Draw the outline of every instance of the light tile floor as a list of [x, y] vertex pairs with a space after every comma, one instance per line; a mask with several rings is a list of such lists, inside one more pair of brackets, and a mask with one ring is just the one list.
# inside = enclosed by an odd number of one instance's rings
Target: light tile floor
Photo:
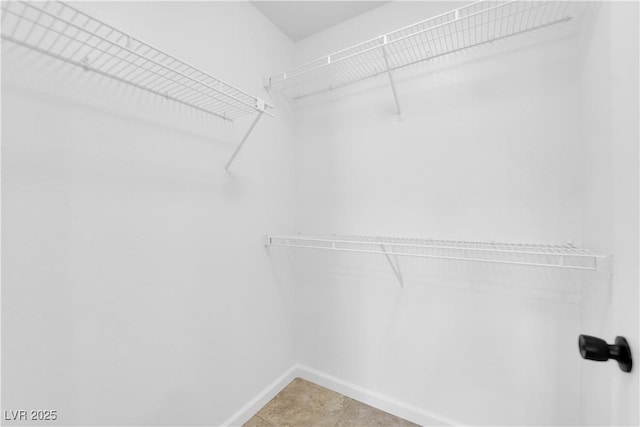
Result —
[[406, 427], [417, 427], [417, 425], [325, 388], [297, 377], [261, 409], [243, 427]]

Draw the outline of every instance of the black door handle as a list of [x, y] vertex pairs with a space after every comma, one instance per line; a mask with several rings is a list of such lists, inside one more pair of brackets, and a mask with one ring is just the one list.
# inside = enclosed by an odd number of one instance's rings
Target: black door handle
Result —
[[610, 359], [616, 360], [621, 370], [625, 372], [630, 372], [632, 368], [632, 360], [630, 348], [625, 338], [620, 336], [616, 337], [614, 345], [610, 345], [600, 338], [586, 335], [579, 335], [579, 350], [582, 358], [597, 361], [606, 361]]

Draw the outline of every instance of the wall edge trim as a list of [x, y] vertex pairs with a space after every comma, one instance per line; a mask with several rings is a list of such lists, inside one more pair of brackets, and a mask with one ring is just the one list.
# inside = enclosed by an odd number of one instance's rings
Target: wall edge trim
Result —
[[466, 424], [441, 415], [430, 412], [366, 388], [362, 387], [315, 369], [302, 365], [298, 364], [296, 376], [305, 379], [359, 401], [399, 417], [423, 426], [466, 426]]
[[291, 382], [296, 376], [298, 365], [294, 364], [283, 373], [270, 384], [261, 391], [246, 404], [226, 420], [219, 425], [225, 427], [240, 426], [251, 418], [260, 409]]
[[466, 426], [466, 424], [442, 415], [427, 411], [376, 392], [304, 365], [296, 363], [288, 369], [235, 413], [220, 425], [225, 427], [240, 426], [247, 421], [270, 400], [290, 383], [294, 378], [301, 378], [307, 380], [384, 411], [423, 426]]

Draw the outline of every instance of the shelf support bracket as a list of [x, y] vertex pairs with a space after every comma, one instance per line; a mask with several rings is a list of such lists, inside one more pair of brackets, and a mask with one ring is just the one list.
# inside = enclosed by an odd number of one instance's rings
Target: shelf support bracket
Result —
[[237, 155], [242, 148], [250, 134], [251, 134], [257, 123], [264, 113], [264, 110], [260, 110], [250, 126], [246, 132], [229, 160], [225, 166], [225, 173], [229, 173], [229, 168]]
[[399, 102], [396, 88], [394, 79], [391, 70], [389, 62], [386, 47], [387, 41], [387, 37], [386, 35], [382, 37], [382, 51], [387, 73], [390, 81], [391, 88], [392, 90], [398, 116], [401, 116], [401, 108]]
[[391, 268], [399, 283], [401, 288], [404, 287], [403, 278], [401, 273], [400, 270], [398, 261], [396, 259], [396, 263], [394, 263], [387, 251], [384, 245], [385, 244], [380, 244], [380, 246]]

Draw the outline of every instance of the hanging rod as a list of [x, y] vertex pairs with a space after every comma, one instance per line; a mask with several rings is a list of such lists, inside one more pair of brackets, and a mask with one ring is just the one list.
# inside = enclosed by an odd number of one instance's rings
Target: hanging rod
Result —
[[[241, 117], [256, 114], [258, 118], [265, 114], [273, 117], [274, 107], [260, 99], [126, 33], [59, 0], [50, 0], [43, 3], [20, 0], [2, 1], [2, 39], [121, 82], [228, 121]], [[224, 169], [227, 171], [237, 151]], [[243, 137], [242, 145], [250, 132]]]
[[610, 272], [610, 257], [597, 254], [569, 243], [562, 245], [512, 243], [462, 241], [364, 236], [327, 236], [289, 235], [287, 236], [265, 236], [265, 246], [282, 246], [300, 248], [329, 250], [343, 252], [353, 252], [379, 254], [386, 256], [391, 255], [504, 264], [508, 264], [605, 272]]
[[470, 48], [554, 25], [580, 16], [582, 8], [578, 3], [566, 0], [554, 1], [499, 1], [481, 0], [385, 34], [299, 66], [291, 70], [266, 78], [266, 86], [275, 88], [290, 97], [296, 99], [332, 90], [383, 74], [389, 74], [397, 109], [400, 110], [391, 72], [411, 65]]

